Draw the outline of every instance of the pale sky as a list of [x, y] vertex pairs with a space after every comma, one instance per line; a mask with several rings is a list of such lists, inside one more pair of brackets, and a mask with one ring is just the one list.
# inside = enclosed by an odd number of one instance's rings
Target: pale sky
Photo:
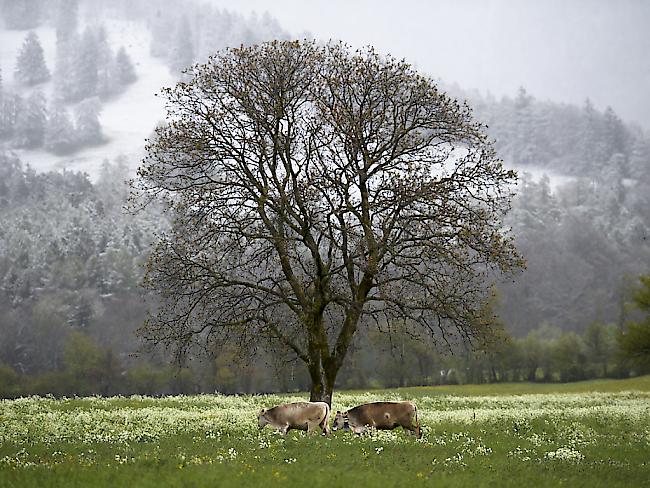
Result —
[[293, 36], [309, 30], [319, 40], [340, 39], [354, 46], [371, 44], [382, 52], [405, 58], [423, 72], [449, 83], [457, 82], [462, 88], [489, 91], [495, 95], [513, 95], [520, 86], [539, 99], [582, 104], [588, 96], [600, 110], [610, 104], [626, 121], [637, 121], [650, 130], [650, 0], [398, 0], [313, 0], [211, 0], [215, 5], [244, 13], [269, 11]]

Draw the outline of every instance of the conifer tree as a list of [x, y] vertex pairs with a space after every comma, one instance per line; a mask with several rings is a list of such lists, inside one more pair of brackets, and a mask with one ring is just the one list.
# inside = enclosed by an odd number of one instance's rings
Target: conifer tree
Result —
[[57, 41], [61, 41], [69, 38], [77, 32], [78, 0], [60, 0], [58, 3], [58, 9], [56, 13], [55, 24]]
[[98, 80], [98, 52], [96, 39], [94, 33], [87, 27], [82, 36], [74, 68], [75, 78], [75, 99], [82, 99], [93, 96], [97, 94]]
[[38, 91], [31, 94], [28, 99], [21, 104], [21, 108], [17, 115], [15, 132], [16, 146], [24, 148], [34, 148], [42, 146], [44, 141], [46, 118], [45, 98], [41, 92]]
[[76, 119], [76, 139], [79, 144], [97, 144], [103, 140], [102, 129], [98, 118], [100, 110], [100, 101], [96, 98], [86, 99], [77, 106], [75, 111]]
[[579, 145], [579, 149], [581, 157], [578, 163], [580, 167], [572, 169], [575, 174], [585, 173], [596, 168], [601, 169], [608, 159], [607, 150], [603, 135], [603, 128], [602, 117], [600, 113], [596, 111], [591, 101], [587, 99], [584, 104], [582, 111]]
[[56, 57], [54, 73], [55, 97], [61, 100], [73, 100], [77, 98], [77, 84], [76, 69], [80, 40], [77, 32], [78, 16], [78, 0], [59, 0], [55, 17], [56, 39]]
[[515, 136], [513, 140], [515, 147], [514, 153], [521, 164], [530, 165], [535, 163], [534, 158], [537, 150], [534, 139], [535, 131], [533, 116], [533, 97], [529, 95], [523, 87], [520, 87], [514, 102], [514, 112]]
[[75, 145], [75, 138], [74, 127], [66, 109], [61, 103], [55, 103], [50, 112], [45, 131], [45, 148], [50, 151], [56, 153], [64, 153], [70, 151]]
[[628, 135], [622, 121], [610, 106], [608, 106], [603, 115], [603, 142], [605, 146], [606, 154], [610, 157], [615, 154], [621, 154], [627, 156], [626, 149], [629, 145]]
[[26, 37], [17, 58], [15, 70], [15, 77], [18, 82], [25, 85], [30, 86], [47, 81], [50, 77], [50, 73], [46, 65], [43, 50], [36, 32], [30, 31]]
[[261, 17], [260, 25], [260, 29], [264, 38], [268, 40], [278, 39], [282, 39], [286, 37], [286, 36], [277, 20], [268, 13], [266, 10]]
[[0, 138], [1, 140], [4, 136], [5, 132], [4, 121], [4, 101], [2, 81], [2, 71], [0, 68]]
[[97, 94], [101, 97], [109, 97], [114, 90], [113, 67], [115, 61], [108, 40], [106, 30], [101, 25], [95, 34], [97, 53]]
[[117, 52], [113, 66], [113, 77], [120, 87], [133, 83], [137, 78], [133, 64], [123, 45]]
[[77, 92], [77, 88], [75, 66], [75, 58], [78, 47], [79, 40], [77, 35], [72, 35], [66, 38], [61, 38], [57, 36], [56, 51], [56, 57], [54, 75], [55, 98], [68, 101], [75, 99]]
[[5, 93], [0, 101], [0, 138], [9, 138], [13, 135], [17, 114], [22, 102], [21, 97], [15, 94]]
[[645, 182], [650, 184], [650, 140], [642, 135], [644, 134], [639, 134], [632, 144], [629, 165], [631, 177]]

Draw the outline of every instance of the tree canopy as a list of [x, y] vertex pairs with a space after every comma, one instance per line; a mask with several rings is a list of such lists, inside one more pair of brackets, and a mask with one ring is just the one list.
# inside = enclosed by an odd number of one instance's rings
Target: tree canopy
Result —
[[164, 196], [175, 218], [171, 231], [161, 236], [150, 257], [145, 284], [159, 294], [161, 304], [141, 329], [146, 339], [172, 347], [180, 358], [196, 344], [211, 350], [225, 343], [235, 343], [252, 352], [258, 347], [285, 347], [306, 364], [312, 382], [311, 399], [330, 401], [334, 383], [359, 325], [368, 323], [389, 331], [393, 322], [407, 323], [412, 334], [439, 342], [479, 339], [488, 333], [493, 318], [485, 312], [491, 285], [499, 272], [511, 272], [523, 265], [501, 220], [509, 208], [515, 173], [504, 169], [480, 123], [473, 120], [470, 108], [450, 98], [405, 62], [378, 55], [372, 48], [354, 52], [341, 43], [275, 42], [223, 51], [189, 71], [187, 81], [166, 90], [168, 122], [156, 130], [134, 186], [141, 195]]

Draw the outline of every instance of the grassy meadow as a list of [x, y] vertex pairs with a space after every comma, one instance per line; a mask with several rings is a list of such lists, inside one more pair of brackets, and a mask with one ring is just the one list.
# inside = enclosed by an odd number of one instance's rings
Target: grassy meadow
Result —
[[0, 401], [0, 487], [149, 486], [153, 487], [234, 486], [383, 486], [590, 486], [646, 486], [650, 477], [650, 376], [627, 380], [612, 380], [567, 384], [511, 384], [412, 388], [364, 392], [336, 392], [333, 411], [372, 401], [406, 399], [416, 400], [424, 434], [419, 441], [400, 430], [372, 432], [360, 437], [341, 431], [327, 437], [292, 431], [285, 438], [267, 427], [259, 432], [255, 413], [262, 407], [306, 398], [302, 395], [225, 396], [210, 395], [155, 398], [136, 396], [130, 397], [57, 399], [36, 397]]

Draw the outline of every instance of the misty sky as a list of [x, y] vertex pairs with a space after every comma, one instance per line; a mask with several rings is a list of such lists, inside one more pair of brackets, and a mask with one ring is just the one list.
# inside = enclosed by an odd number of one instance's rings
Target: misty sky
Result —
[[267, 11], [277, 18], [283, 27], [295, 35], [307, 30], [320, 39], [341, 39], [355, 46], [372, 44], [383, 52], [406, 58], [422, 71], [450, 83], [456, 82], [463, 88], [476, 88], [498, 95], [513, 95], [521, 85], [537, 98], [581, 104], [588, 96], [600, 110], [610, 105], [626, 120], [639, 122], [650, 129], [650, 0], [445, 0], [441, 1], [413, 0], [272, 0], [211, 0], [215, 5], [244, 13]]

